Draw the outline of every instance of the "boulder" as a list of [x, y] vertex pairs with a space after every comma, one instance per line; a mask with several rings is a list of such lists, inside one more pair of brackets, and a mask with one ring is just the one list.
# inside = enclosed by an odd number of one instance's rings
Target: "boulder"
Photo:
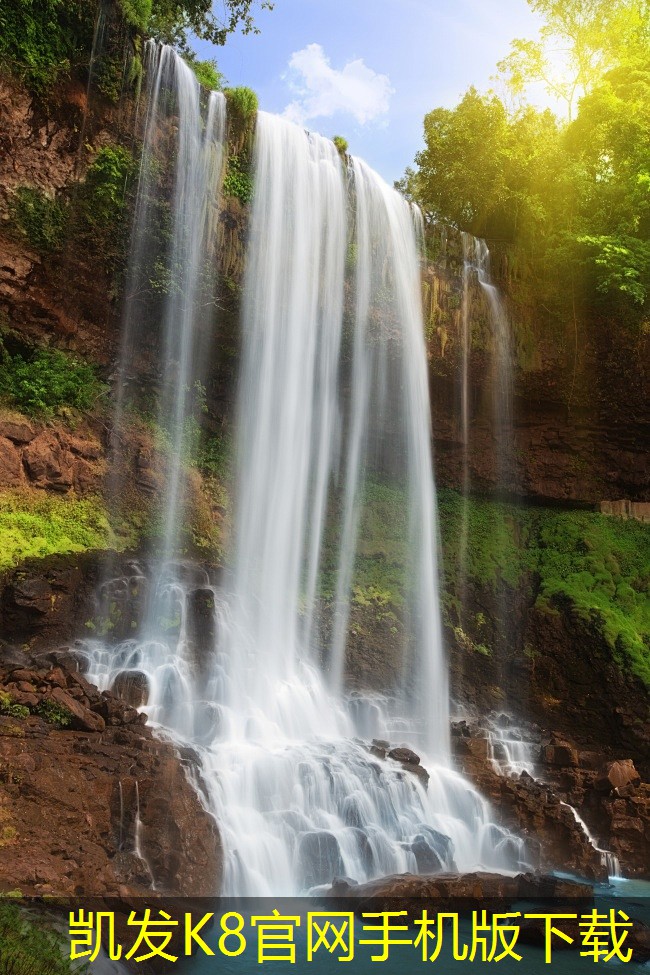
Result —
[[106, 725], [102, 716], [93, 712], [86, 708], [64, 690], [56, 686], [51, 693], [51, 699], [55, 701], [67, 709], [72, 714], [72, 726], [82, 730], [94, 732], [104, 730]]
[[635, 787], [639, 785], [641, 780], [632, 760], [626, 759], [606, 763], [599, 772], [594, 782], [595, 789], [600, 792], [610, 792], [615, 789], [619, 790], [624, 789], [630, 785]]
[[388, 753], [388, 757], [398, 762], [418, 766], [420, 763], [420, 758], [417, 754], [407, 747], [402, 746], [391, 749]]

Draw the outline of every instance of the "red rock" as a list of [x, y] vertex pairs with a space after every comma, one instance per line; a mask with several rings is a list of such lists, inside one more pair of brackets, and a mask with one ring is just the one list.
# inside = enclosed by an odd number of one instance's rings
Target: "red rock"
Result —
[[37, 435], [31, 423], [25, 419], [4, 418], [6, 419], [0, 419], [0, 437], [6, 438], [14, 443], [21, 444], [29, 443]]
[[65, 492], [73, 486], [73, 471], [72, 458], [62, 447], [57, 437], [50, 431], [44, 431], [25, 448], [23, 455], [24, 464], [29, 478], [36, 487]]
[[594, 783], [594, 788], [601, 792], [609, 792], [615, 789], [621, 789], [629, 785], [637, 786], [641, 781], [639, 773], [637, 772], [631, 759], [626, 759], [607, 763], [603, 766], [598, 774]]
[[99, 715], [90, 710], [85, 708], [65, 691], [58, 687], [55, 687], [50, 697], [66, 708], [71, 712], [73, 719], [73, 726], [88, 731], [103, 731], [105, 728], [105, 722], [101, 715]]
[[20, 454], [16, 447], [7, 439], [0, 437], [0, 487], [15, 487], [23, 483], [23, 472]]

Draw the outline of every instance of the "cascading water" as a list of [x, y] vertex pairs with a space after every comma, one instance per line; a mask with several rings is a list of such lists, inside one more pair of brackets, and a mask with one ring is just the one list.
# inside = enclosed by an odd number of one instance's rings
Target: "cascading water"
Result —
[[[361, 881], [393, 872], [485, 868], [517, 870], [524, 859], [523, 843], [491, 823], [488, 805], [449, 765], [448, 697], [438, 615], [435, 502], [431, 462], [429, 408], [414, 216], [409, 205], [358, 159], [347, 169], [331, 142], [262, 112], [257, 122], [254, 193], [242, 317], [243, 345], [238, 414], [238, 446], [234, 555], [226, 580], [217, 588], [203, 570], [171, 561], [182, 518], [181, 480], [173, 463], [169, 469], [163, 566], [153, 581], [142, 635], [111, 647], [99, 641], [86, 645], [92, 678], [104, 688], [122, 671], [145, 673], [149, 691], [147, 713], [177, 740], [194, 744], [208, 800], [219, 821], [225, 853], [224, 894], [291, 894], [326, 884], [342, 874]], [[397, 681], [382, 694], [346, 693], [346, 644], [367, 484], [379, 479], [396, 487], [406, 512], [403, 546], [404, 637], [394, 651], [401, 661]], [[201, 203], [212, 191], [203, 161], [199, 101], [172, 53], [163, 53], [158, 64], [173, 62], [179, 118], [176, 187], [173, 197], [173, 262], [182, 267], [182, 278], [165, 302], [164, 374], [172, 377], [162, 398], [162, 418], [179, 438], [187, 411], [186, 389], [196, 380], [196, 276], [206, 232]], [[429, 785], [360, 741], [373, 735], [416, 744], [431, 775]], [[334, 540], [332, 608], [321, 597], [327, 538]], [[203, 599], [203, 654], [195, 654], [197, 597]], [[160, 85], [156, 80], [149, 96], [150, 127]], [[136, 565], [126, 588], [145, 585]], [[145, 244], [136, 234], [134, 264]], [[330, 637], [322, 620], [329, 611]]]

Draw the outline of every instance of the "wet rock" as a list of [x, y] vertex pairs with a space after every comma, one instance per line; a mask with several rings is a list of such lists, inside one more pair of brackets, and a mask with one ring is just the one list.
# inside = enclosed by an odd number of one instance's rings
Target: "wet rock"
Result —
[[420, 758], [417, 754], [407, 747], [402, 746], [391, 749], [388, 753], [388, 757], [398, 762], [413, 765], [420, 765]]
[[564, 767], [577, 767], [580, 765], [578, 752], [574, 745], [567, 741], [554, 738], [549, 744], [543, 747], [541, 756], [541, 760], [546, 764]]
[[594, 788], [600, 792], [610, 792], [615, 789], [620, 790], [630, 785], [634, 787], [640, 784], [641, 779], [631, 759], [626, 759], [607, 763], [601, 769], [594, 782]]
[[300, 839], [298, 847], [298, 857], [300, 880], [301, 887], [305, 889], [332, 882], [333, 878], [344, 874], [344, 867], [337, 839], [332, 833], [322, 831], [305, 833]]
[[94, 441], [68, 436], [67, 441], [67, 446], [71, 452], [86, 460], [96, 460], [101, 456], [102, 452], [100, 444]]
[[121, 671], [116, 677], [111, 688], [112, 692], [133, 708], [139, 708], [147, 704], [149, 693], [149, 682], [146, 674], [140, 671]]
[[422, 909], [429, 903], [436, 912], [459, 910], [459, 903], [467, 911], [474, 909], [489, 909], [492, 904], [498, 911], [522, 898], [548, 898], [559, 904], [586, 905], [593, 901], [593, 891], [590, 885], [568, 881], [545, 875], [522, 874], [515, 876], [478, 872], [466, 874], [441, 873], [431, 876], [421, 876], [406, 874], [387, 876], [364, 884], [352, 885], [339, 881], [327, 892], [328, 896], [347, 897], [360, 902], [359, 910], [365, 910], [368, 903], [373, 911], [388, 909], [398, 900], [415, 916], [421, 915]]

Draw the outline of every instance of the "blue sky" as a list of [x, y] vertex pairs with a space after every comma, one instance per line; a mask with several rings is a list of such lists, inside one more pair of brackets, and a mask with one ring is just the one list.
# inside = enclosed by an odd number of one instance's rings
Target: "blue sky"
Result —
[[422, 121], [426, 112], [439, 105], [452, 107], [472, 83], [480, 90], [489, 89], [496, 62], [508, 52], [511, 38], [537, 36], [538, 22], [524, 0], [276, 0], [274, 11], [256, 11], [260, 35], [232, 36], [223, 49], [200, 42], [193, 44], [201, 58], [215, 57], [230, 85], [247, 85], [257, 90], [261, 109], [285, 115], [324, 135], [345, 135], [351, 152], [362, 157], [390, 182], [400, 177], [422, 144]]

